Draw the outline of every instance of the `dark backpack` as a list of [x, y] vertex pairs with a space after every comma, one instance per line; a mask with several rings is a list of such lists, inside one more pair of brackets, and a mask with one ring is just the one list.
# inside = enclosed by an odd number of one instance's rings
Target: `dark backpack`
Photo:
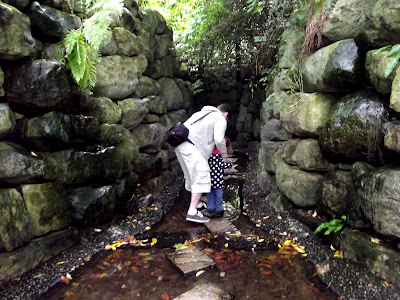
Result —
[[[169, 129], [165, 135], [165, 141], [169, 144], [174, 147], [176, 147], [185, 141], [191, 141], [188, 139], [189, 129], [182, 123], [180, 122], [175, 125]], [[202, 119], [206, 116], [212, 112], [207, 112], [206, 114], [202, 116], [191, 124], [193, 124]]]
[[171, 145], [171, 146], [176, 147], [185, 141], [188, 141], [188, 137], [189, 131], [187, 127], [183, 124], [179, 122], [168, 130], [165, 136], [165, 141]]

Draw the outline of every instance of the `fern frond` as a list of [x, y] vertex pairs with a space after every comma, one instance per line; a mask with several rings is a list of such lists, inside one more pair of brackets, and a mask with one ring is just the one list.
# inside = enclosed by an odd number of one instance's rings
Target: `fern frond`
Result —
[[396, 55], [400, 52], [400, 44], [395, 44], [397, 45], [392, 46], [391, 50], [387, 53], [386, 57], [388, 57]]
[[395, 57], [391, 60], [385, 71], [385, 75], [384, 73], [385, 78], [386, 78], [391, 74], [398, 64], [400, 59], [400, 52], [398, 52]]
[[112, 37], [112, 33], [110, 29], [107, 27], [105, 29], [104, 24], [102, 24], [94, 23], [89, 26], [85, 26], [83, 29], [83, 33], [86, 39], [91, 46], [97, 49], [99, 49], [102, 44], [106, 44], [110, 41]]
[[103, 11], [107, 11], [112, 12], [120, 16], [122, 15], [124, 5], [124, 1], [122, 0], [97, 0], [90, 9], [90, 13], [95, 14], [96, 12]]

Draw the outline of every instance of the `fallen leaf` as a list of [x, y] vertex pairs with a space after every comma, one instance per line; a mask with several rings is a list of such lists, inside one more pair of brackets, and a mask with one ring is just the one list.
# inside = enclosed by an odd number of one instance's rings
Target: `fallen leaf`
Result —
[[371, 242], [378, 244], [380, 244], [380, 240], [377, 238], [375, 238], [371, 237]]
[[157, 242], [157, 238], [152, 238], [151, 246], [155, 245]]
[[103, 272], [104, 273], [99, 273], [94, 275], [95, 278], [102, 278], [108, 275], [107, 273]]
[[121, 289], [127, 288], [126, 287], [126, 285], [124, 283], [121, 287]]
[[68, 291], [64, 294], [68, 297], [70, 297], [74, 295], [74, 292], [70, 291]]
[[272, 271], [260, 271], [260, 273], [267, 276], [272, 274]]
[[202, 274], [206, 271], [203, 270], [201, 270], [196, 273], [196, 277], [200, 276]]
[[102, 232], [102, 230], [97, 228], [94, 228], [94, 231], [97, 232]]
[[140, 256], [148, 256], [152, 254], [149, 252], [141, 252], [137, 254]]
[[62, 283], [68, 285], [70, 282], [72, 278], [72, 276], [71, 275], [67, 273], [66, 275], [62, 275], [60, 281]]
[[161, 299], [164, 300], [169, 300], [169, 295], [165, 293], [164, 293], [162, 294], [161, 295]]
[[63, 261], [59, 261], [61, 262], [57, 262], [56, 265], [61, 265], [66, 263]]
[[340, 256], [340, 251], [338, 250], [334, 253], [333, 257], [335, 258], [339, 258]]
[[315, 217], [313, 218], [317, 217], [317, 212], [315, 209], [312, 215], [312, 217]]

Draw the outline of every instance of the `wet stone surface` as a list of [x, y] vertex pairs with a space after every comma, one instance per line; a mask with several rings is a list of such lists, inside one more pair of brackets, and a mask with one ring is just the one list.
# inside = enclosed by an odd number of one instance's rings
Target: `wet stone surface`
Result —
[[188, 246], [190, 247], [176, 249], [175, 252], [167, 254], [167, 256], [175, 266], [181, 270], [185, 276], [194, 274], [199, 271], [207, 269], [215, 266], [215, 262], [209, 257], [194, 246]]

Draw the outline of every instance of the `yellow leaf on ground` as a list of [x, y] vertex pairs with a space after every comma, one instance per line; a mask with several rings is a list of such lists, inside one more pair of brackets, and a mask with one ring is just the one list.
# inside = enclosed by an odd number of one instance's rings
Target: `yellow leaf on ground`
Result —
[[200, 276], [202, 274], [206, 271], [203, 270], [201, 270], [196, 273], [196, 277]]
[[151, 246], [155, 245], [157, 242], [158, 241], [157, 238], [152, 238]]
[[371, 236], [371, 242], [378, 244], [380, 244], [380, 240], [377, 238], [372, 238]]
[[340, 251], [338, 250], [335, 252], [333, 257], [336, 258], [340, 257]]

